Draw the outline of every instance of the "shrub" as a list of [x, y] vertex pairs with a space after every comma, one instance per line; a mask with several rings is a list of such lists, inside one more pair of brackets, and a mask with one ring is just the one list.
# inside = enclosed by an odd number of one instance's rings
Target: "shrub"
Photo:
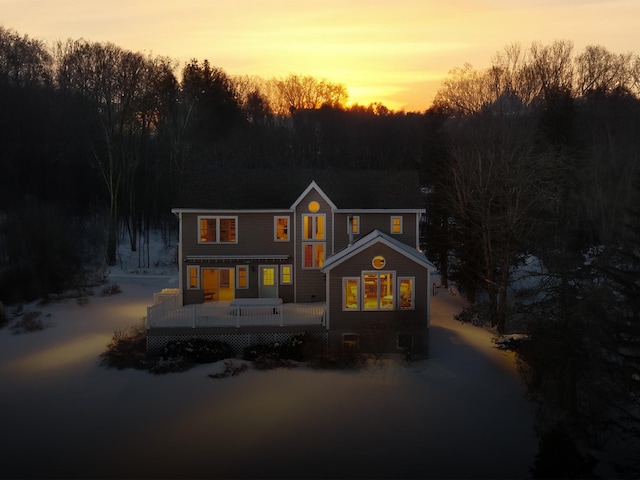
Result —
[[101, 296], [105, 297], [106, 296], [111, 296], [122, 292], [121, 287], [116, 283], [112, 284], [108, 284], [104, 286], [101, 292]]
[[247, 364], [236, 365], [232, 360], [228, 360], [224, 362], [225, 367], [223, 371], [219, 373], [215, 374], [209, 374], [207, 377], [217, 379], [226, 378], [232, 376], [236, 376], [245, 371], [249, 368]]
[[145, 369], [148, 364], [146, 356], [146, 330], [144, 322], [139, 325], [130, 327], [124, 330], [114, 332], [111, 342], [107, 345], [107, 350], [101, 354], [101, 365], [111, 368], [115, 368], [119, 370], [127, 368], [141, 369]]
[[178, 340], [167, 343], [159, 355], [161, 358], [182, 357], [185, 361], [197, 364], [211, 363], [236, 356], [233, 350], [226, 342], [196, 338], [185, 340]]
[[291, 366], [291, 362], [282, 362], [286, 360], [291, 361], [305, 361], [305, 338], [304, 334], [298, 334], [282, 342], [274, 342], [267, 344], [258, 344], [247, 347], [244, 351], [243, 358], [250, 361], [256, 362], [266, 367], [270, 365], [274, 368], [279, 364], [282, 366]]
[[46, 326], [40, 317], [41, 313], [40, 311], [31, 311], [25, 313], [22, 318], [15, 323], [12, 327], [14, 334], [19, 334], [38, 331], [44, 330]]

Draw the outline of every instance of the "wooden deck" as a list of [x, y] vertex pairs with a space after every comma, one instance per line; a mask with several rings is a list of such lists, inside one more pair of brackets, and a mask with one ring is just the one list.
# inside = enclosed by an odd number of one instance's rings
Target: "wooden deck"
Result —
[[325, 317], [325, 303], [294, 303], [264, 302], [213, 302], [181, 306], [172, 301], [165, 301], [148, 308], [146, 325], [148, 330], [162, 328], [183, 328], [268, 327], [301, 326], [326, 326]]

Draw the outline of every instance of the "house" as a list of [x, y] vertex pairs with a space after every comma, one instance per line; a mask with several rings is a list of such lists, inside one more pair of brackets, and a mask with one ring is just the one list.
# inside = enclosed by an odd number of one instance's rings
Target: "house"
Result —
[[426, 352], [428, 345], [430, 275], [434, 267], [419, 249], [420, 224], [424, 210], [417, 177], [414, 172], [400, 171], [320, 170], [212, 170], [199, 173], [187, 183], [173, 212], [179, 220], [179, 290], [159, 292], [147, 315], [148, 347], [152, 351], [172, 339], [199, 337], [227, 341], [239, 355], [247, 345], [283, 340], [302, 331], [332, 351], [348, 348], [397, 352], [409, 348], [416, 352]]

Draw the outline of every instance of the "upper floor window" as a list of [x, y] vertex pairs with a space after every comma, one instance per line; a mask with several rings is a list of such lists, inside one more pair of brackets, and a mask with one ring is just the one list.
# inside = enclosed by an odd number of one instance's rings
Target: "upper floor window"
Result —
[[289, 216], [275, 216], [274, 219], [274, 241], [289, 241]]
[[391, 219], [391, 233], [394, 234], [402, 234], [403, 232], [403, 224], [402, 220], [403, 220], [402, 216], [392, 216]]
[[199, 243], [237, 243], [237, 217], [224, 217], [220, 216], [212, 217], [206, 216], [208, 217], [198, 217], [199, 221]]
[[356, 235], [360, 233], [360, 217], [358, 216], [351, 216], [351, 215], [347, 217], [347, 234], [356, 234]]
[[308, 214], [303, 216], [303, 240], [325, 240], [325, 228], [326, 218], [325, 214]]

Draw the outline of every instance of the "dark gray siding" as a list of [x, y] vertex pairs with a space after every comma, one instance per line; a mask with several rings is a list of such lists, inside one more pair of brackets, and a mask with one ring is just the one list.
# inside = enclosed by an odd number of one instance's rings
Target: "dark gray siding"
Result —
[[[343, 333], [358, 333], [363, 339], [371, 327], [378, 321], [389, 322], [388, 341], [387, 351], [395, 351], [396, 337], [398, 333], [413, 333], [416, 350], [426, 350], [427, 345], [425, 344], [428, 327], [428, 270], [424, 267], [387, 246], [383, 244], [375, 244], [350, 259], [335, 267], [329, 273], [329, 312], [330, 343], [333, 348], [339, 347]], [[361, 277], [362, 271], [369, 271], [374, 270], [370, 261], [377, 255], [383, 255], [387, 261], [383, 271], [395, 271], [396, 281], [398, 276], [410, 276], [415, 278], [415, 310], [373, 311], [342, 311], [342, 277]]]
[[[354, 242], [360, 238], [365, 236], [374, 230], [378, 230], [389, 235], [398, 240], [414, 248], [419, 248], [416, 243], [417, 235], [417, 217], [416, 213], [374, 213], [363, 212], [352, 214], [360, 217], [360, 233], [352, 237]], [[349, 241], [349, 237], [347, 229], [347, 219], [350, 214], [340, 212], [335, 214], [335, 230], [334, 234], [335, 242], [335, 247], [334, 254], [347, 247]], [[403, 234], [391, 234], [391, 216], [403, 216]]]

